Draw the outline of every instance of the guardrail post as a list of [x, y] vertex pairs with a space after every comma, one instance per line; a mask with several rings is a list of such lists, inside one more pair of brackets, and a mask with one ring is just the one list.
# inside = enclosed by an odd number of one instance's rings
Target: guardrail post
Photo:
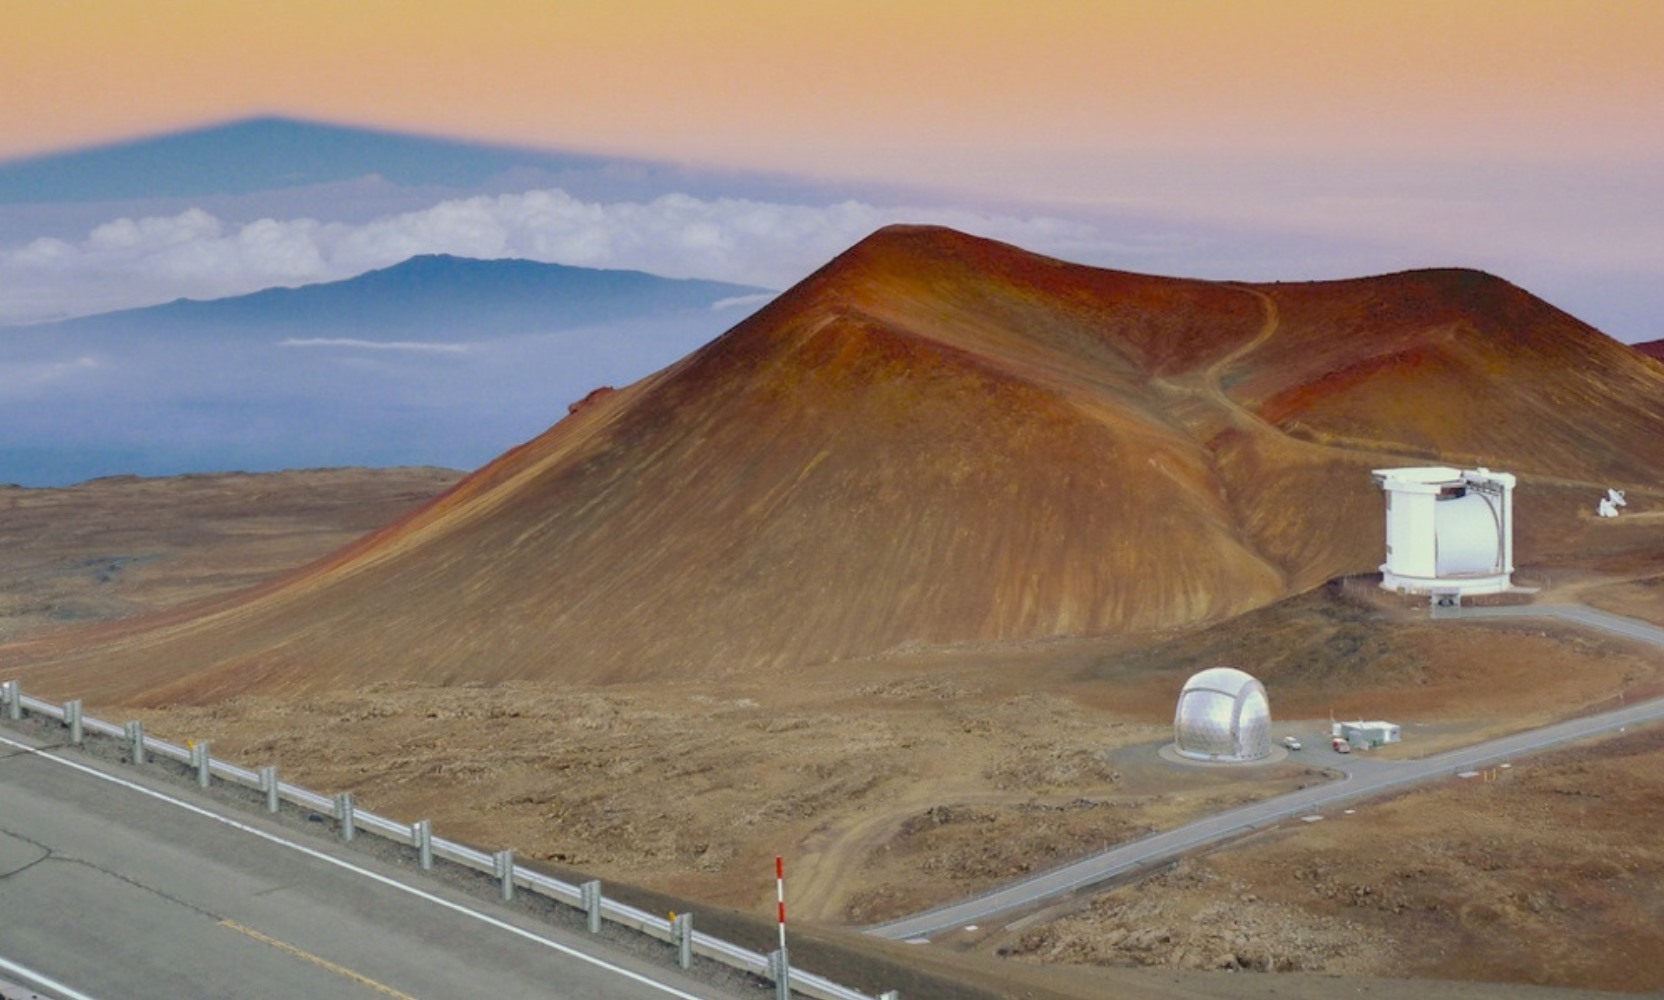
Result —
[[210, 744], [207, 740], [192, 743], [191, 749], [196, 771], [196, 777], [199, 788], [207, 789], [210, 785], [211, 778], [210, 767], [211, 760], [210, 751]]
[[349, 842], [353, 840], [355, 835], [355, 824], [354, 820], [355, 806], [352, 793], [344, 792], [337, 795], [335, 801], [337, 817], [340, 822], [340, 834], [342, 839]]
[[691, 967], [693, 955], [692, 951], [693, 937], [693, 916], [690, 912], [676, 915], [671, 922], [671, 931], [678, 950], [678, 965], [685, 970]]
[[275, 813], [280, 811], [278, 767], [274, 765], [262, 767], [259, 772], [259, 777], [261, 790], [265, 792], [268, 812]]
[[496, 852], [493, 856], [493, 864], [494, 872], [500, 881], [500, 891], [501, 899], [506, 902], [513, 900], [514, 890], [513, 877], [515, 868], [514, 861], [514, 853], [510, 848]]
[[411, 845], [417, 848], [420, 867], [424, 870], [431, 870], [433, 865], [432, 856], [432, 843], [431, 820], [424, 819], [411, 824]]
[[587, 916], [587, 926], [590, 933], [599, 933], [601, 928], [602, 886], [599, 880], [592, 880], [581, 885], [581, 900]]
[[84, 742], [83, 708], [81, 699], [73, 699], [64, 704], [64, 719], [70, 730], [71, 745], [80, 745]]
[[136, 764], [142, 764], [146, 762], [146, 757], [144, 737], [144, 729], [142, 721], [135, 720], [125, 723], [125, 731], [128, 743], [131, 763]]
[[12, 680], [0, 685], [0, 699], [4, 700], [6, 708], [6, 715], [9, 720], [16, 721], [21, 720], [21, 691], [19, 681]]
[[787, 953], [784, 949], [778, 949], [769, 953], [768, 957], [770, 974], [776, 985], [776, 1000], [790, 1000], [790, 965]]

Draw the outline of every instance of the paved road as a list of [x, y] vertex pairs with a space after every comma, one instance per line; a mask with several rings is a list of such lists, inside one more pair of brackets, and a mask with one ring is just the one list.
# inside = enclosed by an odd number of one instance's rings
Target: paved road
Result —
[[1664, 648], [1664, 627], [1580, 605], [1517, 605], [1513, 606], [1433, 608], [1431, 614], [1435, 620], [1455, 619], [1518, 618], [1551, 617]]
[[418, 998], [604, 998], [608, 1000], [709, 1000], [731, 996], [661, 967], [609, 952], [599, 940], [559, 931], [320, 841], [298, 839], [260, 817], [205, 815], [201, 804], [181, 801], [175, 790], [43, 752], [24, 736], [0, 733], [0, 998], [37, 992], [61, 1000], [205, 997]]
[[[1359, 760], [1342, 782], [1309, 788], [1236, 808], [1082, 859], [1058, 869], [1011, 884], [985, 894], [868, 929], [875, 936], [901, 940], [926, 938], [946, 930], [983, 922], [1143, 868], [1168, 862], [1189, 852], [1293, 816], [1311, 814], [1328, 807], [1452, 775], [1575, 740], [1619, 730], [1627, 726], [1664, 719], [1664, 698], [1657, 698], [1593, 716], [1567, 721], [1418, 760], [1392, 762]], [[1512, 607], [1444, 609], [1437, 618], [1462, 618], [1552, 616], [1664, 647], [1664, 628], [1579, 606]]]

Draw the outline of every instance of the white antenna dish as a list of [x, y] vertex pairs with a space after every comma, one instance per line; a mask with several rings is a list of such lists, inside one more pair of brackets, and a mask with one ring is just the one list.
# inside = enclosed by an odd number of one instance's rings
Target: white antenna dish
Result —
[[1616, 507], [1622, 507], [1627, 506], [1624, 491], [1609, 488], [1607, 492], [1607, 496], [1610, 502]]

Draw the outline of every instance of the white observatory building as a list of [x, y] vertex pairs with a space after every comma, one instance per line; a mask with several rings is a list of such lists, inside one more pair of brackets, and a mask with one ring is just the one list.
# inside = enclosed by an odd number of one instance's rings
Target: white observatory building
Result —
[[1513, 569], [1513, 500], [1515, 476], [1486, 469], [1460, 470], [1445, 466], [1374, 470], [1373, 477], [1386, 493], [1386, 561], [1381, 567], [1383, 588], [1403, 593], [1432, 594], [1436, 601], [1458, 601], [1462, 595], [1492, 594], [1510, 590]]
[[1229, 762], [1249, 762], [1267, 757], [1272, 753], [1269, 705], [1264, 686], [1256, 679], [1239, 669], [1221, 666], [1204, 670], [1191, 677], [1183, 687], [1176, 707], [1174, 748], [1179, 755], [1195, 760]]

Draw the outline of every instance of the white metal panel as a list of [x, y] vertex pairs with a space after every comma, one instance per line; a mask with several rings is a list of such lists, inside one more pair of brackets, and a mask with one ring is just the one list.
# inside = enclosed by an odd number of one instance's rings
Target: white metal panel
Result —
[[1461, 498], [1437, 502], [1435, 507], [1436, 571], [1438, 576], [1486, 575], [1497, 572], [1501, 562], [1501, 522], [1499, 513], [1491, 499], [1481, 494], [1471, 493]]

